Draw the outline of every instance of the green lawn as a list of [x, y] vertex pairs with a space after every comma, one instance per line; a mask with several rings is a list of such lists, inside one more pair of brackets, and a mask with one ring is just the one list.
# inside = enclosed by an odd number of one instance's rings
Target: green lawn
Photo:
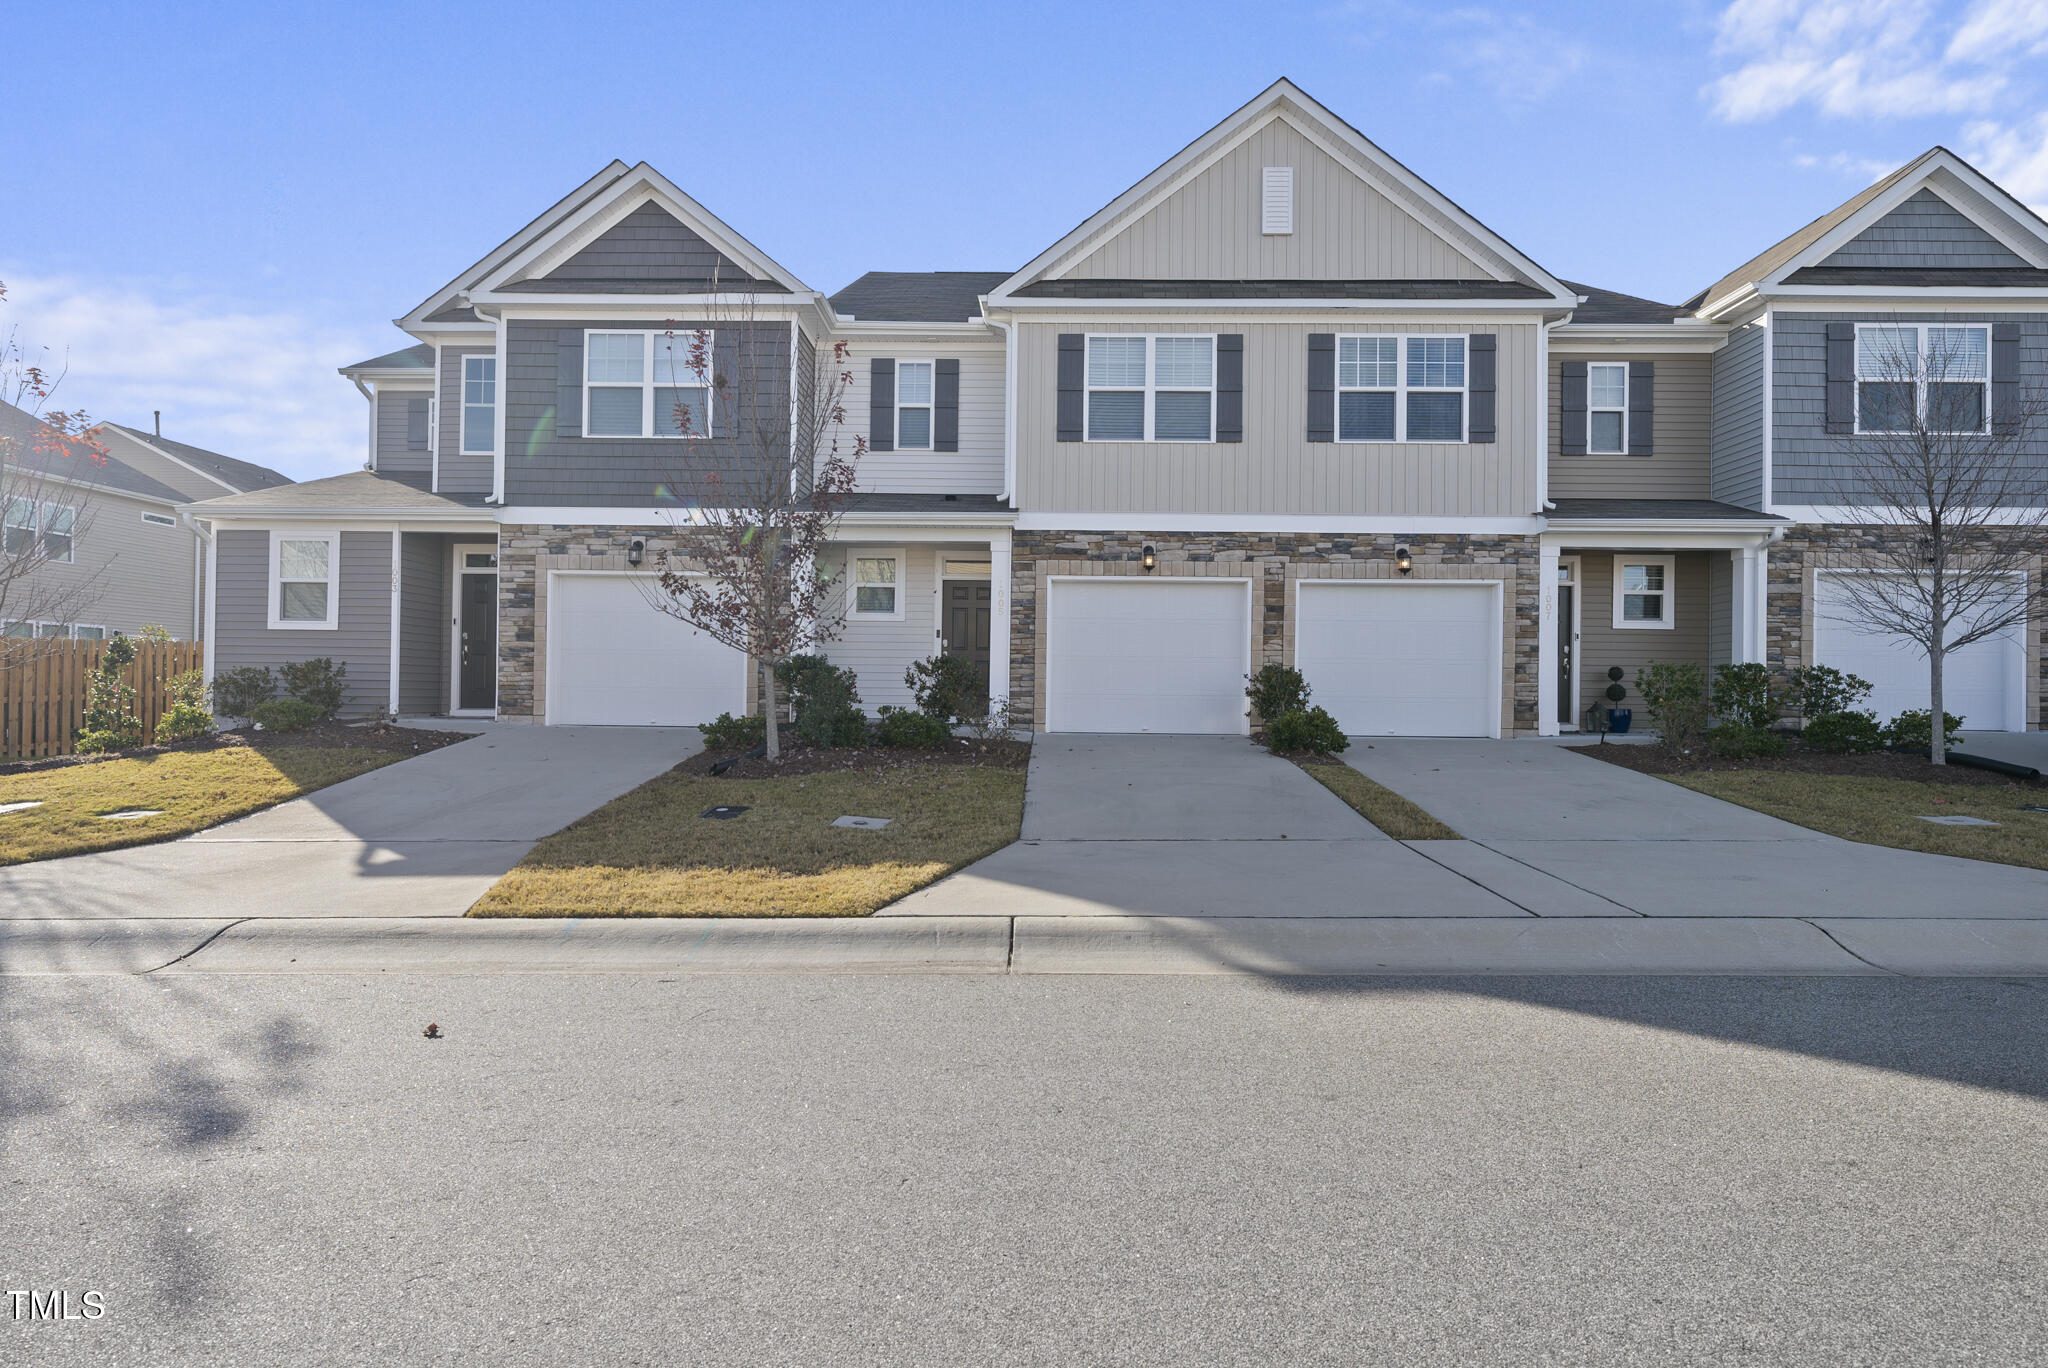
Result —
[[[1018, 839], [1026, 774], [1022, 770], [935, 764], [752, 779], [719, 779], [676, 772], [665, 773], [544, 840], [471, 909], [471, 916], [864, 916]], [[880, 831], [832, 827], [831, 820], [842, 815], [889, 817], [892, 825]], [[698, 814], [715, 805], [743, 805], [750, 810], [731, 820], [702, 819]]]
[[[2048, 813], [2020, 811], [2022, 804], [2048, 805], [2048, 789], [2031, 786], [1933, 783], [1863, 776], [1832, 775], [1773, 770], [1700, 771], [1661, 776], [1686, 787], [1801, 825], [1851, 840], [1890, 847], [2048, 869]], [[1997, 827], [1948, 827], [1917, 820], [1924, 815], [1968, 815], [2002, 823]]]
[[[235, 747], [171, 752], [0, 776], [0, 805], [39, 799], [43, 806], [0, 815], [0, 866], [153, 842], [190, 834], [405, 758], [403, 753], [372, 748], [280, 747]], [[99, 814], [122, 808], [160, 809], [163, 815], [133, 820], [104, 820]]]
[[1395, 840], [1462, 840], [1459, 834], [1410, 801], [1376, 783], [1348, 764], [1305, 764], [1300, 767], [1334, 793], [1374, 826]]

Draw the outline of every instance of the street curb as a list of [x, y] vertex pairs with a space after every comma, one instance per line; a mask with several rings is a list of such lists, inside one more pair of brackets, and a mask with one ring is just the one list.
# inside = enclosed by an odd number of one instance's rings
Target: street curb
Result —
[[0, 976], [113, 974], [132, 975], [152, 972], [195, 951], [234, 922], [231, 917], [207, 920], [118, 918], [69, 920], [35, 919], [0, 919]]

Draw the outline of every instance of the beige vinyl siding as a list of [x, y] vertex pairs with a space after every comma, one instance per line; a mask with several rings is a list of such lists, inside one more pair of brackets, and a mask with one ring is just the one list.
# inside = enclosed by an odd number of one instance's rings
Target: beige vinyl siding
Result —
[[[936, 590], [939, 559], [946, 552], [928, 545], [895, 546], [881, 543], [852, 545], [836, 553], [836, 567], [842, 575], [841, 586], [850, 593], [853, 556], [880, 551], [902, 551], [904, 558], [898, 586], [904, 611], [903, 620], [859, 619], [848, 614], [838, 639], [824, 646], [823, 652], [833, 663], [856, 671], [862, 709], [872, 716], [881, 705], [912, 707], [913, 699], [903, 677], [908, 665], [938, 652]], [[955, 558], [987, 558], [986, 544], [977, 551], [954, 551]]]
[[[1276, 118], [1059, 275], [1076, 278], [1205, 279], [1486, 279], [1493, 277], [1446, 241], [1440, 232], [1368, 184], [1355, 170], [1333, 158], [1288, 124]], [[1294, 233], [1262, 235], [1260, 208], [1262, 170], [1269, 165], [1294, 168]]]
[[[494, 354], [494, 347], [449, 347], [441, 348], [440, 402], [437, 407], [438, 491], [445, 493], [489, 493], [493, 487], [494, 459], [492, 455], [461, 456], [461, 423], [463, 400], [463, 357]], [[503, 376], [501, 365], [497, 395], [499, 403], [503, 403]]]
[[1603, 551], [1567, 552], [1579, 556], [1582, 600], [1580, 653], [1580, 709], [1599, 699], [1604, 704], [1610, 666], [1622, 666], [1628, 698], [1618, 705], [1635, 709], [1634, 727], [1649, 726], [1641, 697], [1636, 690], [1636, 675], [1642, 667], [1655, 662], [1690, 662], [1707, 667], [1711, 624], [1708, 602], [1708, 558], [1726, 552], [1680, 551], [1673, 554], [1676, 583], [1675, 625], [1669, 629], [1616, 629], [1613, 624], [1614, 553]]
[[[1526, 516], [1537, 508], [1537, 325], [1374, 320], [1370, 325], [1271, 321], [1254, 312], [1217, 312], [1200, 322], [1161, 326], [1118, 320], [1091, 325], [1026, 322], [1019, 324], [1018, 499], [1023, 512], [1245, 514], [1357, 516]], [[1483, 445], [1442, 443], [1308, 443], [1307, 438], [1307, 335], [1334, 331], [1422, 334], [1493, 333], [1497, 338], [1497, 443]], [[1238, 443], [1062, 443], [1057, 441], [1057, 339], [1060, 332], [1243, 333], [1245, 441]]]
[[1655, 364], [1653, 452], [1652, 456], [1602, 455], [1564, 456], [1561, 447], [1561, 356], [1553, 349], [1550, 362], [1549, 389], [1550, 497], [1703, 499], [1711, 497], [1710, 442], [1713, 360], [1706, 356], [1632, 357], [1609, 353], [1572, 355], [1567, 359], [1609, 363], [1650, 360]]
[[391, 650], [391, 532], [341, 532], [338, 582], [337, 627], [333, 630], [269, 629], [268, 622], [270, 531], [226, 528], [218, 533], [216, 619], [213, 665], [216, 671], [247, 665], [276, 666], [325, 656], [347, 666], [347, 713], [359, 714], [388, 706]]
[[432, 452], [426, 449], [412, 450], [409, 445], [409, 406], [415, 401], [429, 401], [433, 396], [426, 390], [380, 390], [375, 394], [375, 465], [378, 473], [405, 477], [408, 482], [426, 488], [431, 476]]
[[141, 521], [141, 512], [176, 517], [172, 506], [134, 499], [108, 490], [74, 490], [50, 482], [37, 490], [42, 500], [78, 509], [71, 562], [46, 562], [8, 593], [7, 617], [51, 618], [50, 606], [62, 606], [65, 620], [132, 635], [147, 625], [161, 625], [179, 640], [195, 640], [195, 533], [183, 525], [170, 527]]
[[99, 439], [115, 458], [144, 475], [182, 493], [192, 500], [207, 500], [238, 492], [230, 486], [160, 454], [152, 448], [110, 426], [99, 429]]
[[1000, 494], [1003, 480], [1004, 352], [999, 348], [961, 346], [960, 339], [893, 337], [851, 341], [846, 365], [852, 378], [842, 399], [847, 420], [839, 432], [840, 452], [850, 456], [856, 437], [865, 438], [870, 430], [871, 359], [878, 357], [912, 360], [956, 359], [960, 362], [959, 452], [945, 453], [932, 450], [869, 452], [855, 466], [861, 492]]

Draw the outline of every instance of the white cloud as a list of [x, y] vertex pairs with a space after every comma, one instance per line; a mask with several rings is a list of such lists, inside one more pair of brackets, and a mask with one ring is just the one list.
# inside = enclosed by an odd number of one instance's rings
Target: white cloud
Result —
[[1900, 162], [1858, 156], [1839, 151], [1825, 157], [1813, 154], [1801, 154], [1793, 156], [1793, 164], [1803, 169], [1826, 169], [1866, 182], [1874, 182], [1896, 169]]
[[1538, 103], [1569, 82], [1588, 64], [1588, 49], [1519, 15], [1503, 15], [1484, 9], [1463, 8], [1444, 15], [1444, 21], [1459, 32], [1453, 43], [1453, 60], [1484, 82], [1507, 105], [1524, 105]]
[[96, 418], [148, 429], [152, 410], [163, 410], [164, 435], [275, 468], [300, 480], [341, 473], [362, 465], [367, 437], [365, 402], [335, 368], [402, 344], [366, 330], [340, 329], [291, 313], [251, 311], [230, 303], [135, 285], [108, 285], [0, 271], [9, 291], [0, 319], [26, 348], [45, 348], [50, 362], [69, 368], [53, 404], [86, 410]]
[[2020, 124], [2004, 124], [1989, 120], [1973, 122], [1964, 128], [1961, 153], [1988, 176], [2038, 212], [2048, 216], [2048, 114], [2038, 114]]
[[[1768, 118], [1803, 104], [1832, 117], [1889, 118], [1977, 112], [1987, 109], [2009, 84], [2009, 66], [2023, 51], [2012, 46], [2009, 35], [2036, 31], [2030, 12], [2042, 6], [2017, 0], [1980, 0], [1958, 25], [1939, 19], [1930, 0], [1735, 0], [1718, 18], [1715, 51], [1741, 63], [1706, 87], [1716, 115], [1733, 123]], [[1944, 47], [1943, 30], [1952, 30]]]

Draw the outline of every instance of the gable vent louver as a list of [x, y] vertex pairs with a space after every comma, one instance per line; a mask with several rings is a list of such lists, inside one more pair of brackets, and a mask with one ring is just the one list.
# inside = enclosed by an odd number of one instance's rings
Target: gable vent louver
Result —
[[1290, 235], [1294, 230], [1293, 168], [1289, 166], [1263, 167], [1261, 199], [1262, 235]]

